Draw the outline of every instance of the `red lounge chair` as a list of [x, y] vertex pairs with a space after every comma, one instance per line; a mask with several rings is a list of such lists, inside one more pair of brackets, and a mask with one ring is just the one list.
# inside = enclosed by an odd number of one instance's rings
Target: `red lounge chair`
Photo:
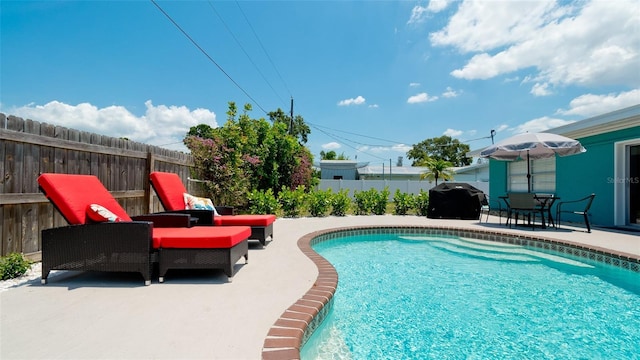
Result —
[[152, 172], [150, 175], [150, 183], [155, 190], [162, 205], [167, 212], [176, 212], [187, 213], [194, 217], [198, 218], [197, 225], [212, 226], [210, 225], [223, 226], [250, 226], [252, 229], [250, 239], [257, 239], [264, 246], [268, 237], [273, 238], [273, 224], [276, 220], [276, 216], [271, 214], [263, 215], [233, 215], [233, 208], [224, 206], [216, 206], [216, 210], [220, 216], [214, 216], [212, 210], [199, 210], [195, 209], [187, 210], [185, 206], [184, 195], [187, 191], [179, 176], [175, 173], [159, 172]]
[[202, 228], [189, 228], [191, 218], [183, 214], [163, 214], [145, 215], [131, 218], [96, 177], [89, 175], [43, 174], [37, 179], [40, 189], [67, 221], [70, 226], [42, 230], [42, 283], [46, 284], [50, 270], [68, 270], [122, 272], [138, 272], [142, 274], [146, 285], [150, 284], [154, 262], [159, 262], [161, 283], [168, 269], [181, 268], [222, 269], [231, 281], [234, 274], [234, 264], [243, 256], [248, 260], [248, 238], [252, 229], [244, 226], [217, 228], [213, 231]]

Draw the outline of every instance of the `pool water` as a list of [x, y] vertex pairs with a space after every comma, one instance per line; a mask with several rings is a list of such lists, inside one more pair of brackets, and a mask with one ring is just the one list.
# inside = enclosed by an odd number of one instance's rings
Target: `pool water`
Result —
[[313, 249], [333, 264], [339, 275], [339, 283], [331, 310], [322, 325], [315, 331], [301, 351], [301, 359], [514, 359], [640, 359], [640, 274], [603, 264], [588, 263], [577, 258], [562, 257], [509, 244], [442, 236], [407, 236], [386, 234], [345, 237], [313, 245]]

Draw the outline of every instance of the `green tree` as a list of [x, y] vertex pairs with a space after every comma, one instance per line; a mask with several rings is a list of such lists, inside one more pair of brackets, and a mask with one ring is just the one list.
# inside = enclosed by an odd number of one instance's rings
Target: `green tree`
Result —
[[209, 181], [207, 187], [210, 192], [210, 196], [220, 204], [239, 206], [246, 206], [247, 195], [254, 190], [266, 191], [270, 189], [276, 194], [284, 186], [293, 189], [300, 185], [311, 189], [313, 182], [312, 155], [306, 147], [300, 144], [294, 136], [288, 134], [286, 125], [281, 122], [270, 123], [263, 118], [255, 119], [250, 118], [251, 106], [246, 103], [241, 114], [234, 102], [229, 102], [226, 122], [222, 127], [214, 128], [202, 124], [191, 128], [184, 141], [194, 157], [199, 177]]
[[418, 166], [425, 166], [429, 169], [425, 173], [421, 174], [420, 179], [435, 180], [436, 187], [438, 184], [438, 179], [449, 180], [453, 179], [453, 173], [451, 170], [452, 165], [450, 162], [439, 159], [426, 159], [418, 164]]
[[190, 136], [185, 139], [185, 144], [190, 150], [196, 165], [197, 177], [206, 181], [204, 185], [215, 204], [235, 206], [242, 207], [246, 205], [246, 195], [250, 189], [247, 173], [248, 164], [255, 164], [257, 159], [250, 159], [228, 147], [224, 138], [221, 134], [213, 134], [211, 138], [206, 139], [194, 136]]
[[349, 157], [344, 154], [344, 152], [339, 155], [337, 155], [335, 151], [331, 150], [327, 152], [321, 151], [320, 154], [322, 160], [349, 160]]
[[322, 160], [335, 160], [337, 156], [337, 155], [335, 151], [332, 150], [327, 152], [321, 151], [320, 154]]
[[277, 110], [268, 113], [269, 118], [274, 124], [279, 123], [285, 124], [287, 132], [288, 133], [298, 139], [301, 143], [305, 144], [308, 140], [308, 135], [310, 132], [310, 128], [305, 122], [302, 116], [298, 115], [294, 116], [292, 122], [291, 116], [285, 113], [282, 109], [278, 108]]
[[473, 160], [465, 155], [470, 151], [469, 145], [460, 143], [460, 141], [445, 135], [440, 137], [427, 139], [417, 144], [413, 145], [412, 149], [407, 152], [407, 157], [413, 160], [412, 166], [418, 166], [419, 163], [423, 163], [429, 159], [437, 159], [446, 161], [452, 164], [451, 166], [463, 166], [470, 165]]
[[187, 136], [196, 136], [202, 138], [212, 138], [214, 132], [214, 128], [206, 124], [200, 124], [198, 125], [190, 128], [190, 129], [187, 134]]
[[291, 175], [290, 181], [290, 188], [294, 189], [300, 186], [310, 189], [314, 187], [319, 181], [319, 177], [314, 172], [312, 164], [313, 162], [313, 156], [307, 147], [300, 146], [296, 155], [296, 164]]

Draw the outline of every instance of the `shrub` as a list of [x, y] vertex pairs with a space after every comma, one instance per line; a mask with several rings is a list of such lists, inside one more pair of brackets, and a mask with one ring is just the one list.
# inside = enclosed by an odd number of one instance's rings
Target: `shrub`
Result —
[[31, 263], [21, 254], [17, 253], [12, 253], [4, 257], [0, 258], [0, 280], [6, 280], [15, 278], [25, 274], [30, 267]]
[[389, 191], [387, 186], [383, 191], [380, 192], [374, 188], [364, 191], [354, 191], [354, 200], [356, 207], [355, 211], [357, 215], [367, 215], [372, 213], [378, 215], [386, 214], [386, 206], [388, 201]]
[[415, 198], [412, 194], [408, 193], [401, 192], [400, 189], [396, 189], [393, 200], [395, 205], [394, 212], [395, 215], [407, 215], [408, 211], [414, 207]]
[[278, 210], [279, 205], [278, 201], [275, 196], [272, 189], [265, 190], [254, 190], [250, 192], [248, 197], [249, 205], [249, 211], [254, 214], [275, 214]]
[[370, 195], [373, 200], [373, 208], [372, 210], [375, 215], [384, 215], [386, 212], [386, 207], [388, 202], [389, 192], [388, 187], [385, 187], [382, 191], [378, 192], [375, 188], [370, 189], [371, 195]]
[[368, 215], [372, 211], [373, 207], [373, 199], [371, 199], [371, 193], [368, 191], [354, 191], [354, 200], [356, 208], [355, 211], [356, 215]]
[[308, 196], [308, 206], [311, 216], [316, 217], [321, 217], [325, 216], [331, 204], [330, 200], [332, 196], [332, 189], [327, 189], [326, 191], [318, 190], [311, 192]]
[[282, 189], [278, 196], [279, 203], [285, 217], [299, 217], [304, 207], [307, 195], [305, 192], [305, 185], [300, 185], [294, 190], [284, 187]]
[[427, 214], [429, 203], [429, 196], [427, 191], [422, 190], [421, 189], [419, 194], [415, 196], [415, 207], [416, 211], [419, 216], [427, 216]]
[[330, 200], [332, 209], [331, 211], [331, 215], [338, 216], [345, 216], [347, 211], [348, 211], [351, 204], [351, 199], [348, 195], [349, 191], [348, 189], [342, 189], [337, 193], [333, 194]]

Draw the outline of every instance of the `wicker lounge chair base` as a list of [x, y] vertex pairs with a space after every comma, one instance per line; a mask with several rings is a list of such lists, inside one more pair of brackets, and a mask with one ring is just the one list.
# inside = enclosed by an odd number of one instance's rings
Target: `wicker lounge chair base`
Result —
[[248, 264], [248, 241], [243, 241], [230, 248], [219, 248], [205, 249], [197, 248], [193, 249], [189, 248], [161, 248], [159, 252], [159, 282], [163, 283], [167, 271], [171, 269], [222, 269], [231, 283], [234, 275], [234, 265], [243, 255], [245, 259], [245, 264]]
[[[103, 271], [119, 272], [136, 272], [142, 274], [146, 286], [151, 284], [152, 265], [158, 254], [152, 252], [150, 244], [152, 228], [147, 222], [131, 222], [129, 223], [105, 223], [77, 226], [69, 226], [42, 230], [42, 270], [41, 283], [46, 284], [51, 270]], [[135, 239], [147, 239], [147, 241], [139, 241]]]
[[260, 241], [261, 245], [265, 246], [266, 244], [266, 239], [269, 238], [273, 239], [273, 223], [263, 227], [258, 226], [254, 226], [251, 228], [252, 232], [250, 238], [251, 239], [257, 239]]

